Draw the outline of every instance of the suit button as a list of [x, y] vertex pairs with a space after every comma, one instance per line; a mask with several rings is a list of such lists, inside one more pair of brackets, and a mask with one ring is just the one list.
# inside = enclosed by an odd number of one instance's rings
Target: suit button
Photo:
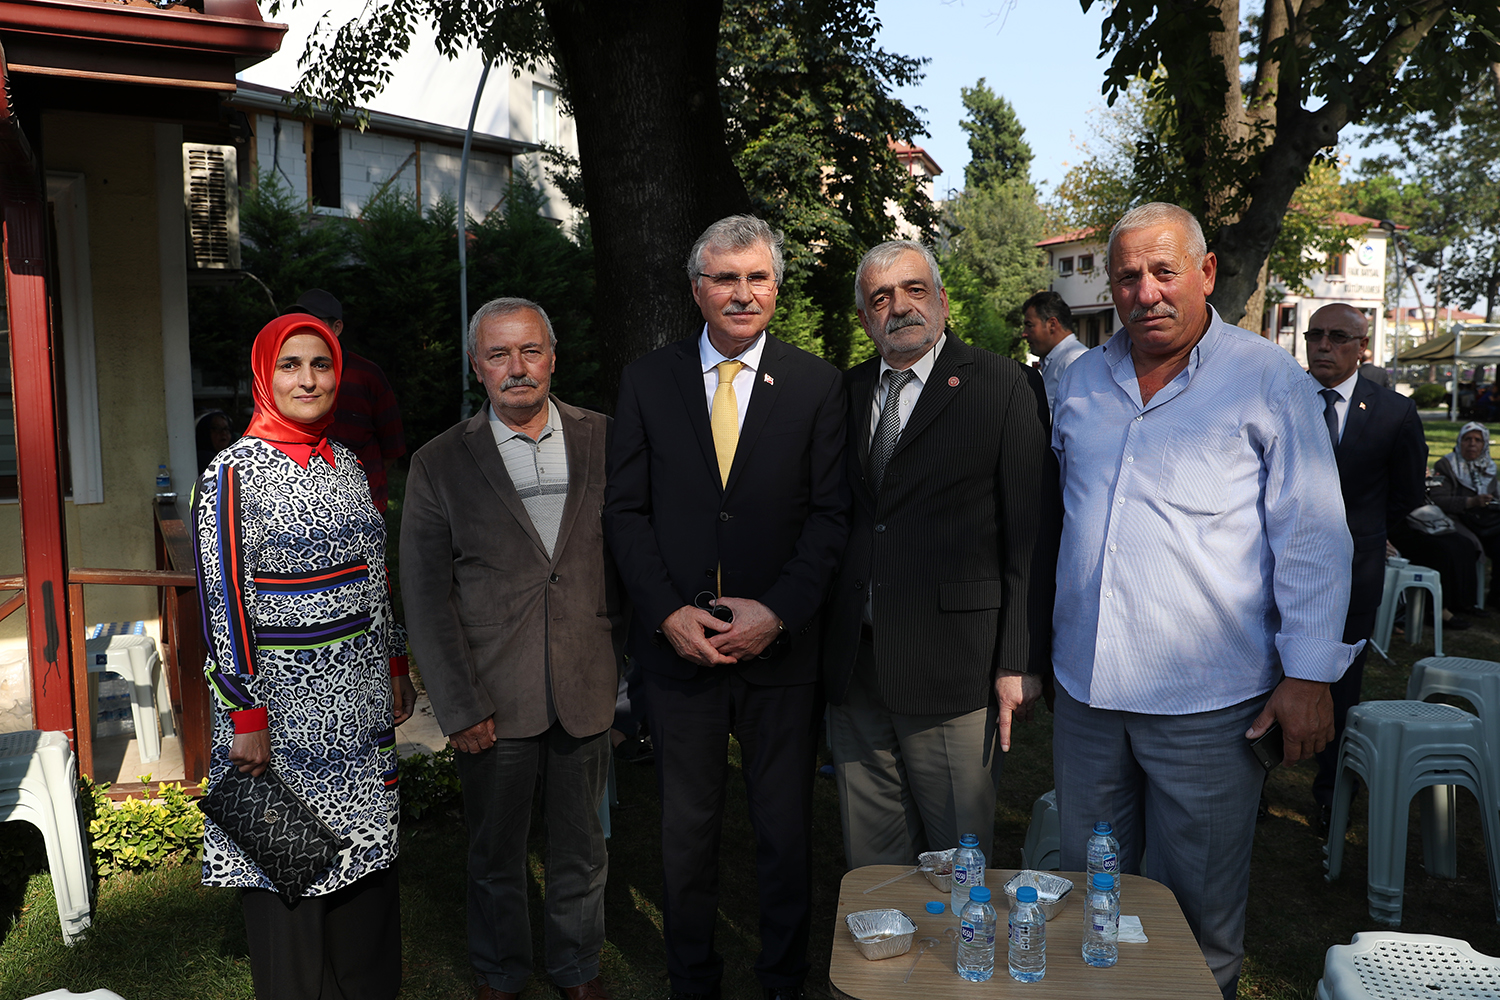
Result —
[[552, 574], [550, 577], [550, 582], [555, 583], [559, 582], [560, 577], [556, 574]]
[[705, 578], [714, 578], [716, 574], [714, 569], [710, 568], [704, 571]]
[[878, 524], [874, 526], [875, 532], [880, 533], [884, 532], [886, 530], [886, 526], [883, 524]]
[[719, 514], [719, 519], [722, 521], [728, 521], [730, 518], [730, 513], [721, 511]]
[[854, 584], [854, 589], [857, 591], [864, 589], [864, 581], [860, 580], [856, 580]]

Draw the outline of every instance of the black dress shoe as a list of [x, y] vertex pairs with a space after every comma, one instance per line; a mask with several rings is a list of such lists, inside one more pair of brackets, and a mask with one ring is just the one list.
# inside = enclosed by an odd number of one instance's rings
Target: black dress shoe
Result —
[[648, 736], [643, 738], [627, 738], [615, 747], [613, 752], [615, 759], [623, 763], [648, 764], [654, 762], [654, 747]]
[[1455, 615], [1443, 622], [1444, 629], [1453, 631], [1466, 630], [1470, 627], [1470, 622], [1463, 618]]
[[763, 987], [764, 1000], [807, 1000], [802, 986], [793, 987], [784, 986], [780, 987]]

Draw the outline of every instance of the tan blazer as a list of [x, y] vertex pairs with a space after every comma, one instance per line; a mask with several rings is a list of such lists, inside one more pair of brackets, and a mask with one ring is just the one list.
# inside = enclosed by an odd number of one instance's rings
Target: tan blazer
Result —
[[413, 454], [403, 506], [400, 557], [402, 594], [411, 648], [443, 733], [452, 735], [493, 715], [498, 738], [524, 738], [548, 729], [545, 698], [549, 672], [556, 717], [573, 737], [592, 736], [610, 728], [619, 680], [615, 636], [624, 626], [613, 568], [606, 551], [601, 524], [608, 417], [565, 404], [553, 397], [562, 419], [570, 482], [553, 557], [549, 559], [498, 451], [485, 411], [448, 429]]

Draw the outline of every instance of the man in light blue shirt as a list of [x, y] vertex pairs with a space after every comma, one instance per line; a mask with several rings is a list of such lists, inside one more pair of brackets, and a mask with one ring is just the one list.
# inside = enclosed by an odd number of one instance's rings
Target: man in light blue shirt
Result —
[[1217, 267], [1193, 215], [1173, 205], [1150, 204], [1125, 214], [1110, 235], [1108, 270], [1114, 304], [1125, 325], [1106, 344], [1076, 360], [1062, 378], [1054, 413], [1053, 447], [1059, 457], [1065, 510], [1054, 621], [1053, 655], [1057, 688], [1054, 753], [1064, 870], [1083, 870], [1087, 837], [1095, 820], [1111, 820], [1121, 844], [1121, 872], [1138, 874], [1143, 856], [1151, 876], [1173, 889], [1226, 998], [1234, 997], [1243, 956], [1243, 935], [1254, 824], [1264, 773], [1248, 744], [1279, 720], [1288, 764], [1313, 755], [1333, 736], [1329, 684], [1341, 676], [1359, 648], [1341, 642], [1352, 554], [1334, 457], [1315, 384], [1286, 350], [1224, 322], [1207, 303]]
[[1022, 304], [1022, 335], [1031, 350], [1040, 360], [1039, 372], [1042, 376], [1049, 412], [1055, 409], [1055, 402], [1062, 375], [1069, 365], [1088, 350], [1074, 335], [1071, 309], [1061, 295], [1053, 291], [1035, 293]]

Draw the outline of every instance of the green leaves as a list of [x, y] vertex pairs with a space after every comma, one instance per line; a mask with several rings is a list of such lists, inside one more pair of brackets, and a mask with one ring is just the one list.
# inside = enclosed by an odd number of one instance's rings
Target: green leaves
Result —
[[[187, 794], [178, 783], [158, 782], [156, 798], [144, 799], [132, 796], [116, 804], [106, 794], [109, 783], [96, 784], [86, 777], [80, 780], [80, 793], [90, 796], [94, 813], [88, 824], [92, 841], [96, 873], [102, 879], [119, 873], [200, 860], [204, 818], [195, 799]], [[142, 782], [149, 784], [150, 775], [145, 775]]]
[[461, 787], [456, 768], [454, 747], [450, 744], [434, 754], [419, 754], [401, 759], [399, 763], [401, 810], [404, 819], [416, 820], [459, 799], [461, 795]]
[[965, 170], [965, 182], [967, 187], [979, 187], [1016, 178], [1029, 180], [1029, 166], [1033, 156], [1031, 148], [1024, 140], [1024, 129], [1009, 101], [993, 92], [982, 76], [973, 88], [961, 87], [961, 100], [969, 116], [959, 122], [961, 128], [969, 134], [968, 143], [971, 159]]

